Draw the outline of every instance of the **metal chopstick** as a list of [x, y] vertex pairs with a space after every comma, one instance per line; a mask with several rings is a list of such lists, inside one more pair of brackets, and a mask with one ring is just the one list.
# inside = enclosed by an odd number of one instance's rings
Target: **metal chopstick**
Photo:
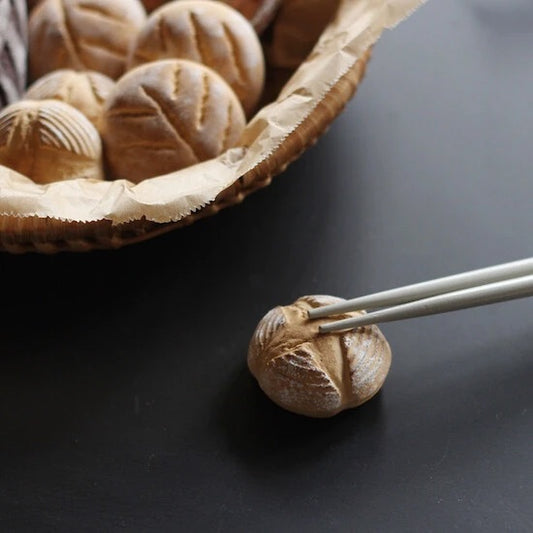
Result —
[[399, 320], [447, 312], [521, 298], [533, 296], [533, 275], [528, 275], [509, 280], [506, 280], [435, 296], [368, 313], [352, 319], [344, 319], [319, 326], [322, 333], [356, 328], [365, 325]]
[[336, 304], [320, 307], [309, 311], [309, 318], [319, 318], [341, 314], [345, 312], [366, 309], [372, 309], [399, 304], [441, 294], [495, 282], [527, 275], [533, 274], [533, 257], [520, 260], [432, 280], [389, 290], [349, 300]]

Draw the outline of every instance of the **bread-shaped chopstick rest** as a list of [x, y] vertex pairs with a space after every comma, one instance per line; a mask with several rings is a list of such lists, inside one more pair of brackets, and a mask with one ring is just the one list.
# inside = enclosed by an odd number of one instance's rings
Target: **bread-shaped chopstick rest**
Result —
[[136, 183], [150, 177], [169, 173], [217, 156], [235, 145], [239, 141], [245, 126], [245, 117], [240, 102], [228, 84], [215, 72], [204, 66], [190, 61], [174, 59], [153, 62], [133, 69], [119, 80], [106, 102], [103, 118], [102, 133], [109, 167], [113, 178], [125, 178]]
[[221, 75], [234, 90], [241, 102], [246, 114], [250, 115], [257, 105], [263, 89], [265, 76], [265, 66], [262, 48], [256, 33], [251, 25], [240, 13], [221, 2], [206, 0], [182, 0], [165, 4], [151, 14], [133, 45], [129, 63], [130, 68], [147, 62], [169, 58], [181, 58], [201, 63], [211, 68]]
[[62, 102], [54, 100], [46, 100], [38, 101], [22, 100], [4, 109], [0, 114], [0, 164], [16, 171], [41, 184], [77, 178], [103, 179], [101, 142], [98, 132], [85, 116], [74, 108]]
[[125, 69], [127, 57], [131, 43], [146, 20], [146, 14], [140, 0], [43, 0], [31, 13], [29, 24], [30, 66], [30, 77], [34, 80], [53, 70], [68, 68], [76, 70], [95, 70], [115, 79], [122, 75]]
[[62, 101], [74, 107], [84, 114], [99, 131], [102, 116], [104, 103], [116, 83], [105, 75], [92, 71], [79, 72], [69, 69], [59, 69], [44, 76], [31, 85], [23, 98], [33, 100], [54, 99]]
[[[352, 331], [322, 335], [317, 328], [328, 319], [309, 320], [307, 314], [309, 309], [342, 301], [330, 296], [304, 296], [289, 306], [273, 308], [259, 323], [251, 340], [248, 353], [248, 365], [263, 391], [278, 405], [292, 412], [312, 417], [330, 417], [346, 409], [355, 407], [371, 399], [382, 387], [391, 364], [391, 352], [387, 341], [377, 326], [368, 326]], [[346, 318], [361, 314], [354, 312], [340, 316]]]

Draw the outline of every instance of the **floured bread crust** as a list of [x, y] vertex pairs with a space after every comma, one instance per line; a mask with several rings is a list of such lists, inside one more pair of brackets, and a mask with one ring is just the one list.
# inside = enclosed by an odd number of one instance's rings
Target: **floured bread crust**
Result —
[[9, 106], [0, 113], [0, 164], [15, 170], [36, 182], [44, 184], [69, 179], [80, 178], [103, 179], [102, 160], [102, 150], [100, 137], [96, 129], [82, 113], [65, 103], [54, 100], [31, 101], [23, 100]]
[[122, 75], [125, 70], [127, 57], [130, 46], [146, 19], [146, 13], [139, 0], [42, 0], [31, 13], [29, 23], [30, 69], [31, 78], [34, 80], [53, 70], [68, 68], [76, 70], [92, 70], [100, 72], [114, 79]]
[[[373, 397], [382, 386], [390, 367], [391, 353], [389, 345], [377, 326], [369, 326], [346, 332], [320, 334], [318, 327], [327, 320], [309, 320], [306, 315], [309, 309], [342, 301], [330, 296], [305, 296], [288, 306], [274, 308], [260, 321], [251, 340], [248, 353], [248, 365], [263, 391], [277, 404], [290, 411], [312, 417], [330, 417], [343, 410], [358, 406]], [[356, 316], [361, 313], [346, 313], [338, 319]]]
[[105, 105], [102, 132], [110, 171], [113, 178], [126, 178], [135, 182], [154, 176], [165, 174], [217, 156], [238, 142], [245, 127], [245, 116], [239, 101], [227, 83], [212, 70], [197, 63], [175, 59], [154, 62], [135, 68], [118, 81]]
[[35, 82], [27, 91], [23, 98], [33, 100], [54, 99], [62, 101], [74, 107], [84, 114], [99, 131], [102, 116], [104, 103], [116, 83], [103, 74], [92, 71], [79, 72], [68, 69], [61, 69], [44, 76]]

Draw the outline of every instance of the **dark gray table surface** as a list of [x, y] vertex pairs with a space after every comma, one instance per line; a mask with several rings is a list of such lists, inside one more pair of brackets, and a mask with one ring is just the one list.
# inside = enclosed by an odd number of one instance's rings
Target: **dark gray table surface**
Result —
[[282, 411], [263, 396], [245, 367], [247, 343], [258, 320], [270, 308], [311, 292], [350, 296], [533, 255], [533, 194], [533, 4], [529, 1], [450, 0], [430, 3], [379, 42], [361, 91], [323, 139], [268, 188], [215, 217], [143, 244], [117, 251], [50, 256], [0, 256], [2, 319], [0, 374], [0, 531], [508, 531], [533, 532], [533, 361], [532, 300], [524, 300], [382, 326], [393, 350], [393, 366], [382, 393], [366, 405], [328, 420], [310, 420]]

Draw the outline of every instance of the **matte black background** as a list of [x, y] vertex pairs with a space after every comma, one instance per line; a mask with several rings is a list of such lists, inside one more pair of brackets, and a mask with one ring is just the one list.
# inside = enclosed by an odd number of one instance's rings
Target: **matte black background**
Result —
[[328, 134], [270, 187], [216, 217], [149, 242], [117, 251], [55, 256], [0, 256], [3, 311], [0, 369], [0, 530], [5, 531], [514, 531], [533, 531], [533, 379], [531, 299], [382, 326], [394, 352], [393, 367], [382, 393], [365, 406], [321, 422], [284, 413], [263, 396], [245, 367], [247, 343], [257, 322], [268, 309], [312, 292], [351, 296], [532, 255], [533, 9], [530, 1], [449, 0], [431, 3], [379, 42], [362, 89]]

